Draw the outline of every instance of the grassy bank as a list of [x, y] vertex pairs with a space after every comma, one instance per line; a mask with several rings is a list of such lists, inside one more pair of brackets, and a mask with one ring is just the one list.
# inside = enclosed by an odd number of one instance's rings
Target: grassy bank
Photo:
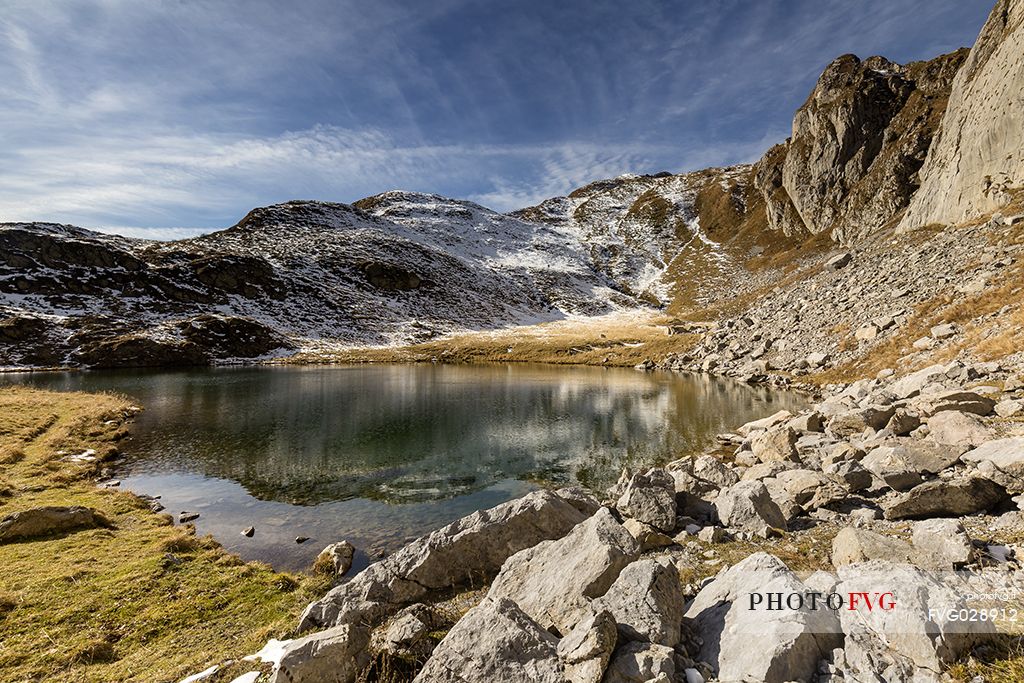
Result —
[[[323, 580], [277, 573], [264, 565], [243, 562], [221, 549], [211, 538], [196, 538], [191, 527], [173, 527], [170, 515], [152, 513], [146, 503], [131, 494], [96, 487], [94, 479], [103, 462], [113, 456], [135, 409], [123, 398], [109, 395], [47, 392], [22, 388], [0, 389], [0, 516], [40, 506], [85, 506], [101, 511], [111, 526], [0, 544], [0, 670], [3, 681], [177, 681], [212, 664], [258, 651], [268, 637], [286, 635], [307, 603], [326, 589]], [[92, 450], [95, 460], [73, 461], [72, 456]]]
[[288, 358], [284, 362], [297, 363], [434, 362], [457, 363], [490, 362], [509, 363], [516, 362], [604, 366], [609, 367], [632, 367], [647, 360], [662, 361], [669, 353], [683, 353], [697, 341], [697, 335], [668, 335], [665, 326], [669, 319], [657, 313], [630, 312], [599, 317], [568, 320], [469, 333], [407, 346], [359, 347], [348, 349], [304, 352]]

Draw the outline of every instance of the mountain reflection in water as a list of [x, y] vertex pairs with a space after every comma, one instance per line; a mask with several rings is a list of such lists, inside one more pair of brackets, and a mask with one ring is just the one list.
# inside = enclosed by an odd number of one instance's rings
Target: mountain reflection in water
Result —
[[[623, 467], [658, 463], [702, 450], [713, 442], [715, 434], [777, 410], [802, 406], [799, 397], [706, 377], [599, 368], [514, 365], [443, 366], [423, 365], [371, 365], [352, 367], [276, 367], [207, 369], [173, 372], [91, 372], [0, 376], [0, 381], [18, 381], [51, 388], [119, 391], [143, 404], [118, 474], [131, 490], [161, 495], [170, 512], [193, 508], [203, 513], [196, 526], [211, 532], [236, 552], [290, 568], [301, 566], [326, 543], [345, 537], [386, 549], [477, 508], [494, 505], [538, 486], [580, 484], [599, 491], [614, 482]], [[299, 533], [316, 538], [308, 547], [266, 548], [274, 537], [283, 543]], [[237, 532], [249, 524], [280, 531], [238, 541]]]

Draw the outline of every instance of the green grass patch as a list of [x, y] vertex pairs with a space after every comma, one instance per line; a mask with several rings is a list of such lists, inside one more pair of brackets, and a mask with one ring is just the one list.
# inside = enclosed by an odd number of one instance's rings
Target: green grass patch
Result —
[[[226, 659], [237, 658], [258, 650], [268, 638], [288, 636], [304, 606], [328, 588], [325, 579], [281, 574], [260, 563], [246, 563], [224, 551], [211, 537], [197, 538], [191, 528], [173, 527], [169, 516], [153, 514], [143, 502], [129, 493], [99, 489], [90, 481], [98, 463], [114, 455], [134, 410], [124, 398], [106, 395], [47, 392], [17, 388], [0, 390], [0, 453], [20, 452], [21, 456], [0, 466], [0, 477], [9, 494], [0, 498], [0, 515], [43, 505], [82, 505], [102, 511], [113, 526], [0, 545], [0, 669], [3, 681], [175, 681]], [[100, 458], [94, 463], [71, 463], [67, 456], [93, 449]]]

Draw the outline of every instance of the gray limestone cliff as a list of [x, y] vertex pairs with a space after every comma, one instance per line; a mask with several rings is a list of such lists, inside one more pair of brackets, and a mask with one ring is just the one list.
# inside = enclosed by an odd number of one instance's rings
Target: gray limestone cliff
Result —
[[999, 0], [954, 82], [948, 106], [921, 173], [921, 186], [900, 224], [900, 229], [909, 229], [935, 223], [956, 223], [990, 212], [1008, 203], [1024, 181], [1024, 10], [1024, 0]]

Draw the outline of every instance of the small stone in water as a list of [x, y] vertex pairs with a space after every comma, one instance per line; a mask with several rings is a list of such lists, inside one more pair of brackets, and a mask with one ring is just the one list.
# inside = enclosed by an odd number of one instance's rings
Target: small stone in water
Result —
[[299, 536], [298, 535], [295, 539], [296, 544], [301, 544], [309, 540], [309, 537]]
[[179, 523], [183, 524], [194, 520], [200, 518], [200, 513], [194, 512], [182, 511], [179, 516]]
[[251, 537], [255, 534], [255, 529], [252, 525], [241, 532], [241, 536], [242, 535], [246, 537]]

